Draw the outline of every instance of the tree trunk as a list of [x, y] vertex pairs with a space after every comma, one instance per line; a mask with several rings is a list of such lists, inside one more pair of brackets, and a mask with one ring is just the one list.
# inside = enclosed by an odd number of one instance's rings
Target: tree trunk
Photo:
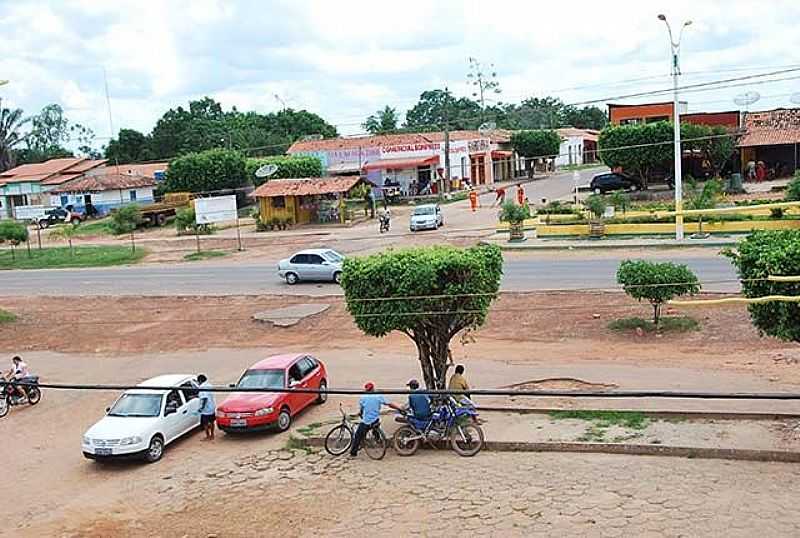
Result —
[[415, 335], [413, 338], [418, 350], [418, 357], [422, 371], [425, 384], [428, 389], [437, 390], [442, 390], [446, 388], [446, 376], [450, 354], [449, 353], [449, 338], [443, 337], [438, 337], [438, 335]]
[[654, 311], [654, 324], [656, 328], [657, 329], [658, 329], [660, 321], [661, 313], [661, 306], [663, 306], [659, 303], [653, 303]]

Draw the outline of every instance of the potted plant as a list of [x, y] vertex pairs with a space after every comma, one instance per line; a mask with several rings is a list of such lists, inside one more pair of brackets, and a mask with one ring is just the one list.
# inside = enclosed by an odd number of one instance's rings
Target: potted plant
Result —
[[280, 229], [281, 221], [281, 219], [277, 217], [273, 217], [270, 221], [270, 226], [272, 231], [278, 230]]
[[509, 223], [510, 231], [510, 235], [509, 242], [522, 241], [525, 239], [524, 234], [524, 220], [530, 218], [530, 211], [527, 205], [518, 205], [512, 201], [508, 201], [502, 205], [499, 217], [501, 221]]
[[594, 194], [589, 196], [588, 196], [584, 203], [585, 207], [589, 212], [591, 216], [590, 225], [590, 238], [602, 238], [605, 234], [603, 218], [606, 208], [606, 199], [601, 195]]

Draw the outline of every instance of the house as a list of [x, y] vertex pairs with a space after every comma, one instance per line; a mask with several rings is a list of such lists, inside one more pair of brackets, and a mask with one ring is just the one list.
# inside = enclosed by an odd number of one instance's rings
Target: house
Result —
[[741, 152], [741, 163], [743, 172], [749, 161], [763, 161], [773, 177], [782, 177], [794, 174], [798, 169], [798, 162], [800, 158], [800, 108], [794, 108], [788, 109], [780, 108], [767, 111], [745, 113], [743, 123], [744, 134], [737, 144]]
[[555, 160], [555, 166], [580, 165], [595, 162], [597, 159], [597, 147], [599, 131], [587, 129], [579, 129], [571, 127], [555, 129], [561, 139], [561, 144], [559, 150], [559, 154]]
[[108, 214], [112, 209], [133, 203], [138, 204], [153, 203], [156, 179], [141, 175], [110, 173], [100, 175], [89, 175], [66, 182], [48, 191], [50, 196], [49, 205], [64, 207], [71, 204], [77, 211], [100, 215]]
[[[403, 195], [413, 195], [434, 189], [437, 182], [445, 177], [445, 134], [441, 132], [425, 133], [404, 133], [316, 140], [302, 140], [294, 143], [288, 150], [287, 154], [311, 155], [319, 158], [329, 175], [352, 174], [363, 174], [378, 187], [389, 185], [397, 186]], [[451, 178], [456, 185], [465, 180], [475, 184], [488, 184], [512, 178], [514, 171], [509, 131], [495, 130], [489, 133], [481, 133], [477, 131], [453, 131], [449, 133], [450, 143], [449, 154]]]
[[267, 181], [248, 196], [258, 199], [261, 222], [269, 223], [276, 219], [297, 224], [303, 224], [313, 222], [344, 222], [346, 218], [344, 207], [344, 197], [354, 187], [363, 181], [360, 176], [340, 176], [332, 177], [297, 179], [279, 179]]
[[73, 179], [80, 177], [93, 170], [105, 164], [106, 160], [94, 160], [86, 158], [59, 158], [40, 163], [22, 165], [0, 173], [0, 218], [14, 218], [14, 207], [30, 205], [48, 205], [49, 197], [45, 192]]

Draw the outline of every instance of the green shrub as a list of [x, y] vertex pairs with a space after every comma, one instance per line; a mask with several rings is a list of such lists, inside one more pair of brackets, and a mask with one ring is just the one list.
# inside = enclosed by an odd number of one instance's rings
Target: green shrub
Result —
[[0, 220], [0, 243], [8, 241], [10, 244], [15, 246], [28, 240], [28, 229], [24, 224], [16, 222], [12, 220]]
[[601, 195], [593, 194], [586, 198], [584, 204], [586, 208], [595, 218], [600, 219], [602, 218], [605, 212], [607, 205], [605, 197]]
[[120, 208], [112, 212], [109, 227], [113, 234], [119, 235], [131, 232], [137, 228], [142, 221], [140, 209], [137, 204], [131, 204]]
[[782, 219], [784, 215], [784, 209], [779, 207], [777, 208], [771, 208], [770, 211], [770, 217], [777, 220], [778, 219]]
[[[291, 155], [289, 156], [275, 156], [263, 158], [250, 158], [246, 159], [245, 166], [246, 177], [257, 186], [271, 179], [303, 178], [316, 177], [321, 177], [325, 175], [325, 170], [320, 159], [314, 156], [300, 155]], [[255, 176], [255, 171], [262, 166], [272, 164], [277, 165], [277, 170], [273, 175], [268, 178], [259, 178]]]
[[508, 222], [512, 224], [522, 223], [526, 219], [530, 218], [530, 211], [527, 205], [519, 205], [512, 201], [507, 201], [502, 206], [499, 216], [499, 220], [502, 222]]
[[213, 149], [201, 152], [189, 154], [173, 159], [169, 165], [164, 184], [164, 192], [207, 192], [239, 188], [251, 184], [245, 172], [245, 159], [242, 154], [236, 151], [220, 149]]
[[658, 263], [641, 260], [625, 260], [620, 265], [617, 272], [617, 281], [629, 296], [639, 301], [646, 300], [653, 306], [654, 312], [653, 323], [658, 327], [663, 304], [677, 296], [694, 295], [700, 291], [701, 286], [696, 276], [686, 265], [667, 262]]
[[785, 193], [785, 201], [800, 201], [800, 172], [797, 172], [794, 178], [787, 186]]
[[630, 207], [631, 203], [631, 199], [629, 195], [623, 191], [614, 191], [609, 197], [610, 204], [614, 206], [615, 210], [620, 211], [625, 214]]
[[212, 224], [196, 224], [196, 216], [194, 207], [190, 205], [189, 207], [180, 209], [176, 212], [175, 223], [178, 235], [189, 234], [201, 234], [203, 235], [212, 234], [216, 231], [216, 227]]

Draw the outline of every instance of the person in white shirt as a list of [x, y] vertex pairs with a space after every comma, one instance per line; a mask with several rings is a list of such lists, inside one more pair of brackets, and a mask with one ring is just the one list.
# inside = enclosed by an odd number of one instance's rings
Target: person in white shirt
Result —
[[[12, 359], [12, 368], [6, 372], [5, 377], [10, 381], [19, 381], [30, 376], [28, 365], [18, 356], [14, 356]], [[17, 385], [15, 388], [19, 396], [24, 399], [28, 398], [23, 386]]]

